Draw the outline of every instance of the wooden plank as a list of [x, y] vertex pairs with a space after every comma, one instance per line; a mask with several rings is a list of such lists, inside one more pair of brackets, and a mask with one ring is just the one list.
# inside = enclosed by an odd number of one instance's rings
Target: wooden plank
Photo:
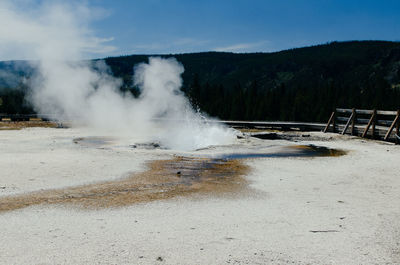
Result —
[[356, 110], [354, 107], [352, 110], [352, 117], [353, 115], [352, 119], [351, 134], [352, 135], [354, 135], [355, 132], [356, 118], [357, 113], [356, 115]]
[[373, 110], [373, 112], [369, 121], [362, 135], [363, 138], [365, 138], [371, 125], [372, 125], [372, 123], [375, 118], [376, 114], [376, 110]]
[[377, 111], [378, 110], [374, 109], [375, 117], [372, 122], [372, 139], [375, 139], [376, 129], [377, 112]]
[[384, 140], [387, 140], [389, 137], [391, 133], [398, 121], [400, 116], [400, 112], [397, 112], [397, 114], [392, 124], [386, 134], [384, 138]]
[[[378, 137], [379, 136], [383, 139], [386, 133], [388, 128], [386, 127], [376, 126], [375, 131], [376, 135], [374, 136]], [[360, 137], [365, 129], [365, 125], [356, 125], [356, 131], [358, 130], [360, 133]], [[339, 124], [337, 128], [337, 131], [338, 129], [340, 133], [344, 130], [345, 126], [345, 124]], [[368, 134], [371, 135], [372, 124], [368, 132]], [[348, 133], [348, 130], [345, 132]]]
[[373, 110], [365, 110], [357, 109], [356, 112], [357, 114], [361, 114], [372, 115], [373, 114]]
[[[376, 126], [375, 133], [375, 139], [377, 139], [379, 138], [383, 140], [384, 137], [387, 131], [387, 128], [381, 128], [380, 126]], [[356, 132], [358, 131], [360, 136], [360, 138], [365, 129], [365, 125], [361, 126], [357, 125], [355, 130]], [[344, 124], [342, 125], [338, 125], [338, 129], [340, 133], [344, 130], [345, 126]], [[371, 134], [372, 124], [368, 132], [368, 136], [371, 136], [372, 132]], [[350, 133], [349, 132], [349, 130], [347, 128], [346, 134]]]
[[298, 130], [317, 131], [321, 131], [325, 129], [326, 124], [320, 123], [295, 122], [289, 122], [271, 121], [267, 122], [263, 121], [227, 121], [225, 120], [223, 121], [210, 120], [206, 122], [213, 123], [224, 123], [230, 126], [236, 127], [247, 128], [256, 128], [254, 127], [263, 128], [269, 128], [287, 130], [294, 129]]
[[324, 127], [324, 131], [322, 132], [326, 133], [328, 129], [330, 124], [331, 124], [335, 117], [335, 112], [332, 112], [332, 113], [325, 128]]
[[357, 118], [356, 121], [358, 124], [368, 124], [368, 123], [370, 119], [367, 119]]
[[[397, 123], [396, 128], [396, 144], [400, 144], [400, 119]], [[397, 111], [398, 115], [400, 115], [400, 110]]]
[[349, 118], [350, 117], [336, 117], [337, 120], [341, 122], [347, 123], [347, 122]]
[[[357, 118], [356, 121], [357, 124], [367, 124], [369, 121], [369, 119], [365, 119]], [[339, 121], [346, 122], [348, 121], [348, 117], [337, 117], [336, 119]], [[391, 123], [393, 121], [390, 121], [390, 125]]]
[[375, 122], [379, 125], [385, 126], [388, 127], [392, 124], [392, 120], [378, 120]]
[[351, 113], [352, 111], [352, 109], [348, 109], [336, 108], [336, 112], [343, 113]]
[[393, 116], [397, 115], [397, 111], [388, 111], [378, 110], [377, 113], [379, 115], [393, 115]]
[[[396, 111], [392, 111], [378, 110], [377, 113], [379, 115], [396, 115], [397, 113]], [[336, 112], [341, 113], [351, 113], [352, 111], [352, 109], [350, 109], [336, 108]], [[373, 110], [356, 110], [357, 114], [372, 114]]]
[[343, 130], [341, 134], [344, 135], [346, 132], [349, 126], [351, 121], [352, 121], [353, 117], [353, 114], [355, 113], [352, 113], [349, 118], [346, 124], [344, 129]]

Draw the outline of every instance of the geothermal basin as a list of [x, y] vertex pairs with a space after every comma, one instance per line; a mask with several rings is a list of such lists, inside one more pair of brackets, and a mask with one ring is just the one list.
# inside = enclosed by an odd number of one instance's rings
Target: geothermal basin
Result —
[[293, 140], [263, 140], [246, 135], [229, 145], [213, 146], [192, 151], [167, 150], [157, 143], [136, 143], [135, 139], [104, 137], [86, 129], [26, 128], [19, 130], [0, 130], [0, 222], [1, 226], [0, 263], [31, 263], [52, 264], [56, 263], [143, 264], [219, 264], [224, 263], [247, 264], [359, 264], [382, 263], [395, 264], [400, 261], [399, 239], [400, 235], [400, 206], [399, 150], [395, 145], [333, 134], [309, 133], [310, 137], [293, 137]]

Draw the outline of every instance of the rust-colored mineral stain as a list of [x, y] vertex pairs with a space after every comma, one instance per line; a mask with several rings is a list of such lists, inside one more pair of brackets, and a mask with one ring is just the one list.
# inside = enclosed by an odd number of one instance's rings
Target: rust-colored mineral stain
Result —
[[0, 121], [0, 130], [18, 130], [26, 128], [35, 127], [53, 128], [57, 128], [58, 124], [54, 122], [44, 121], [42, 121], [38, 119], [34, 120], [28, 121], [6, 121], [4, 120]]
[[90, 209], [94, 209], [110, 207], [119, 207], [141, 202], [146, 202], [170, 198], [197, 193], [206, 193], [221, 194], [234, 192], [239, 190], [245, 186], [246, 182], [243, 176], [248, 171], [248, 167], [238, 160], [205, 159], [199, 158], [176, 157], [170, 160], [151, 161], [148, 165], [148, 170], [142, 173], [134, 174], [127, 178], [119, 180], [85, 185], [61, 189], [56, 189], [33, 192], [25, 194], [5, 197], [0, 197], [0, 212], [24, 208], [35, 205], [62, 204], [71, 204]]
[[325, 156], [333, 157], [337, 157], [342, 156], [347, 154], [348, 153], [344, 150], [338, 149], [333, 149], [325, 147], [312, 145], [296, 145], [292, 146], [288, 146], [288, 148], [296, 149], [304, 151], [303, 156], [312, 156], [327, 157]]

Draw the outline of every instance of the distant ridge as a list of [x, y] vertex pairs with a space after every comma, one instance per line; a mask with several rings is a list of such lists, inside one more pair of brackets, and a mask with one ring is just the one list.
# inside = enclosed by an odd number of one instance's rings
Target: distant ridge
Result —
[[[188, 95], [193, 103], [210, 114], [224, 119], [247, 120], [280, 120], [323, 121], [328, 118], [330, 112], [335, 106], [347, 107], [393, 109], [400, 108], [400, 43], [388, 41], [349, 41], [330, 43], [269, 53], [247, 53], [207, 52], [165, 55], [165, 54], [150, 56], [174, 57], [185, 66], [183, 77], [184, 85], [182, 90]], [[131, 55], [105, 58], [106, 63], [110, 66], [115, 76], [121, 77], [124, 81], [123, 90], [138, 94], [138, 89], [132, 86], [132, 74], [134, 65], [146, 61], [150, 55]], [[0, 70], [5, 68], [5, 62], [0, 62]], [[0, 86], [4, 85], [0, 77]]]

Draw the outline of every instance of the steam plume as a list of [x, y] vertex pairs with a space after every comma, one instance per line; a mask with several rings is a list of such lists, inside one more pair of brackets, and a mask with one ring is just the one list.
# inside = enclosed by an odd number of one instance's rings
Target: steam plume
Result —
[[106, 64], [102, 61], [90, 62], [82, 60], [84, 54], [110, 51], [113, 47], [107, 45], [100, 39], [95, 37], [89, 27], [90, 9], [86, 6], [78, 5], [44, 4], [38, 12], [28, 13], [17, 9], [9, 2], [1, 2], [0, 7], [0, 49], [11, 52], [18, 52], [37, 60], [34, 65], [38, 73], [31, 81], [31, 92], [30, 99], [36, 111], [43, 113], [55, 114], [58, 120], [69, 120], [78, 126], [87, 126], [99, 133], [110, 133], [143, 141], [158, 141], [167, 148], [189, 150], [219, 144], [226, 144], [232, 142], [234, 138], [233, 130], [221, 126], [206, 124], [201, 114], [194, 111], [181, 91], [183, 66], [174, 59], [150, 58], [148, 63], [143, 63], [135, 67], [134, 82], [142, 89], [139, 98], [134, 98], [129, 94], [120, 92], [121, 80], [114, 78]]

